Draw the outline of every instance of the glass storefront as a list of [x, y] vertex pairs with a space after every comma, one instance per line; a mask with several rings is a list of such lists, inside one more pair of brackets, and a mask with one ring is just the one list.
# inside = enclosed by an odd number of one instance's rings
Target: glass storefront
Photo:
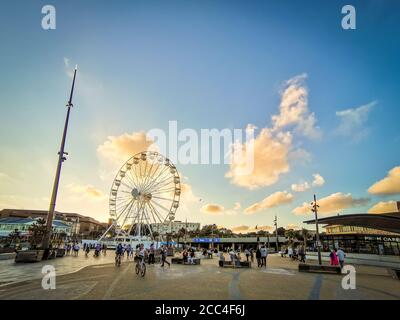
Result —
[[379, 254], [384, 255], [400, 255], [400, 235], [387, 236], [377, 235], [368, 235], [346, 234], [321, 234], [320, 238], [323, 246], [323, 251], [329, 251], [335, 248], [342, 248], [345, 252], [352, 253]]

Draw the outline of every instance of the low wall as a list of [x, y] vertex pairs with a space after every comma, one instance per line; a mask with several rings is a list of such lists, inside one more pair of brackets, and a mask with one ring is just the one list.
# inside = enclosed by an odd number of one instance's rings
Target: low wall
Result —
[[[352, 264], [366, 265], [373, 266], [395, 268], [400, 268], [400, 256], [377, 255], [369, 254], [346, 253], [345, 263]], [[313, 260], [318, 260], [318, 252], [306, 252], [306, 259]], [[329, 261], [329, 252], [322, 252], [321, 255], [323, 261]]]
[[0, 254], [0, 260], [2, 260], [15, 259], [16, 255], [16, 253], [14, 252], [12, 253], [4, 253]]

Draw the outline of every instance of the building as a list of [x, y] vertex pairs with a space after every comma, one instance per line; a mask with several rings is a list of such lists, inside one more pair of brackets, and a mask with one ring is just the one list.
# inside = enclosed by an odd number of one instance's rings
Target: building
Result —
[[[81, 215], [77, 213], [66, 213], [55, 211], [55, 215], [54, 220], [58, 220], [68, 225], [71, 229], [70, 233], [72, 237], [79, 237], [83, 238], [88, 237], [92, 237], [96, 238], [100, 234], [106, 230], [107, 223], [102, 223], [96, 220], [91, 217]], [[14, 209], [4, 209], [0, 211], [0, 218], [26, 218], [33, 219], [40, 218], [47, 219], [48, 210], [36, 210]]]
[[[188, 245], [193, 246], [199, 248], [209, 248], [213, 247], [219, 250], [224, 250], [230, 248], [235, 249], [239, 249], [243, 250], [247, 248], [251, 248], [256, 249], [258, 245], [264, 244], [269, 248], [276, 250], [276, 244], [277, 240], [275, 236], [270, 236], [268, 237], [234, 237], [214, 238], [210, 237], [204, 238], [191, 238], [186, 240], [188, 241], [181, 240], [180, 243], [184, 243], [184, 242]], [[278, 249], [287, 242], [287, 238], [282, 236], [278, 236]]]
[[[29, 229], [39, 218], [34, 219], [32, 218], [24, 218], [9, 217], [5, 218], [0, 218], [0, 237], [8, 237], [12, 233], [18, 230], [20, 236], [25, 236], [29, 235]], [[64, 222], [59, 220], [53, 220], [53, 232], [57, 234], [65, 234], [66, 236], [70, 236], [72, 230], [71, 226]]]
[[[377, 254], [384, 255], [400, 255], [400, 212], [391, 212], [393, 213], [373, 214], [368, 213], [364, 214], [351, 214], [331, 216], [318, 219], [319, 223], [323, 225], [326, 231], [320, 234], [321, 245], [324, 251], [328, 251], [334, 248], [342, 248], [345, 252], [352, 253]], [[315, 219], [303, 222], [310, 224], [315, 224]]]
[[153, 232], [157, 232], [161, 235], [165, 235], [168, 233], [176, 233], [183, 228], [184, 230], [185, 228], [187, 232], [200, 230], [200, 223], [187, 222], [177, 221], [173, 221], [171, 222], [157, 223], [153, 223], [150, 225]]

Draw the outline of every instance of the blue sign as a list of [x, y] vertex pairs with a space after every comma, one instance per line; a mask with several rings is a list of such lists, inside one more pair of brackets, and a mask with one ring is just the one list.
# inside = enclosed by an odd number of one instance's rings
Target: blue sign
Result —
[[220, 242], [220, 238], [195, 238], [192, 240], [196, 243], [213, 243]]

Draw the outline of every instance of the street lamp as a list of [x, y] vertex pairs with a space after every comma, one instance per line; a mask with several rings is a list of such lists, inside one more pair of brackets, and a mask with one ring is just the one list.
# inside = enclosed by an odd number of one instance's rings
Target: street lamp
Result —
[[322, 263], [320, 247], [319, 229], [318, 220], [317, 209], [319, 206], [317, 203], [316, 199], [316, 195], [314, 193], [314, 201], [310, 203], [312, 207], [311, 211], [314, 212], [315, 216], [316, 230], [316, 240], [317, 244], [318, 256], [319, 265], [323, 264]]
[[77, 65], [75, 68], [69, 100], [67, 103], [67, 112], [61, 144], [58, 154], [59, 155], [55, 178], [52, 193], [51, 200], [46, 222], [46, 231], [42, 242], [42, 246], [45, 251], [45, 259], [47, 256], [50, 242], [52, 231], [52, 225], [53, 221], [58, 189], [61, 171], [62, 164], [66, 159], [65, 155], [69, 155], [64, 150], [66, 138], [69, 119], [70, 111], [73, 106], [72, 101], [75, 82], [77, 70]]
[[278, 245], [279, 247], [278, 238], [278, 226], [277, 215], [275, 215], [274, 223], [276, 236], [276, 252], [278, 252]]

